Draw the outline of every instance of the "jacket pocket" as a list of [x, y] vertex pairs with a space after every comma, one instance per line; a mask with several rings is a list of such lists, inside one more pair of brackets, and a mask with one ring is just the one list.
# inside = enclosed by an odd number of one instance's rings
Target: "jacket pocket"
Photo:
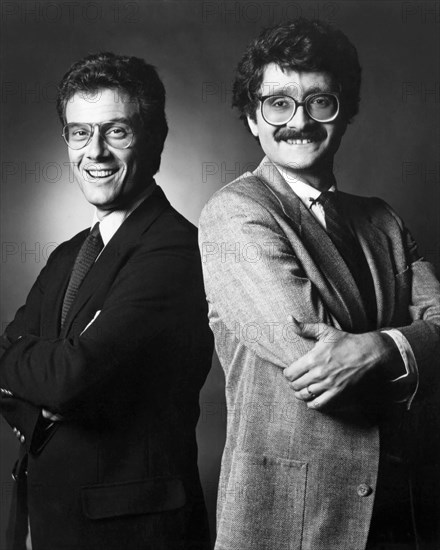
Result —
[[220, 550], [301, 550], [307, 474], [307, 463], [264, 455], [255, 455], [235, 450], [232, 461], [232, 467], [226, 488], [219, 487], [219, 495], [222, 503], [220, 513], [218, 535], [216, 548]]
[[181, 479], [174, 477], [157, 477], [122, 483], [106, 484], [83, 487], [81, 492], [83, 512], [90, 519], [99, 519], [119, 516], [154, 513], [168, 511], [183, 507], [186, 501], [185, 490]]

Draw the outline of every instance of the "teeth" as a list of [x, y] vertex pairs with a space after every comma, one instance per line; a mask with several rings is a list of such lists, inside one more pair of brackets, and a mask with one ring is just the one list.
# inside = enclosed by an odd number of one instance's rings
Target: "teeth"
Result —
[[312, 140], [308, 139], [302, 139], [304, 140], [298, 139], [296, 140], [287, 140], [287, 143], [292, 145], [292, 144], [296, 145], [300, 145], [305, 144], [312, 143]]
[[95, 178], [100, 178], [107, 177], [118, 171], [113, 169], [114, 170], [86, 170], [87, 172], [91, 176]]

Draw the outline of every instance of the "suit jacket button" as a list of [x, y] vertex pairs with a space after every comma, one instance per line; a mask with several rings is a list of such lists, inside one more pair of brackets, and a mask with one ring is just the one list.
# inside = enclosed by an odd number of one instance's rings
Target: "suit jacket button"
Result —
[[362, 483], [358, 485], [357, 490], [357, 494], [361, 497], [365, 497], [370, 495], [373, 491], [372, 487], [364, 483]]

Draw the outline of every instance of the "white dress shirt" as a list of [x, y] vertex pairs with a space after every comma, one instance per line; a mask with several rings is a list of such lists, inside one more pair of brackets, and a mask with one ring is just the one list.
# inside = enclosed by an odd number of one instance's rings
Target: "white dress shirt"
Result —
[[104, 248], [130, 214], [145, 200], [150, 196], [151, 196], [157, 186], [157, 185], [154, 181], [153, 184], [146, 187], [146, 188], [138, 197], [128, 209], [115, 210], [111, 211], [100, 219], [99, 218], [96, 209], [95, 210], [91, 227], [93, 228], [96, 223], [100, 222], [99, 228], [104, 245]]

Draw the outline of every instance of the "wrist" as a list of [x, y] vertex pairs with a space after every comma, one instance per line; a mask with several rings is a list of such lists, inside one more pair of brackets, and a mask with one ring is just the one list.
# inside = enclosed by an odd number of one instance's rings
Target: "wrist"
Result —
[[406, 368], [399, 349], [394, 340], [390, 335], [382, 332], [377, 332], [378, 342], [380, 341], [380, 359], [378, 363], [379, 368], [378, 371], [383, 379], [387, 381], [392, 381], [406, 374]]

